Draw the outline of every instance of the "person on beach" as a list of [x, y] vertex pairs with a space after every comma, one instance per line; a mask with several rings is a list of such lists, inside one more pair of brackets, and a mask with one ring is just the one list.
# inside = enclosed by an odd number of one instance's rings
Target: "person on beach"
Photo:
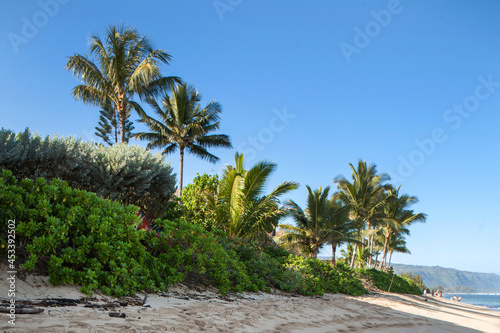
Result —
[[455, 295], [450, 299], [455, 302], [457, 301], [457, 296]]

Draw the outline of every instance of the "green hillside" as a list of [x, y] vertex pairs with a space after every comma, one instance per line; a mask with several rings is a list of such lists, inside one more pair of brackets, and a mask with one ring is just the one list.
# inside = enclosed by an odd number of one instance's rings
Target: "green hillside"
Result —
[[439, 286], [446, 292], [500, 292], [500, 275], [489, 273], [481, 273], [465, 271], [462, 271], [450, 268], [445, 268], [438, 266], [420, 266], [397, 264], [393, 264], [395, 274], [400, 274], [405, 272], [409, 272], [413, 274], [420, 274], [425, 285], [431, 289]]

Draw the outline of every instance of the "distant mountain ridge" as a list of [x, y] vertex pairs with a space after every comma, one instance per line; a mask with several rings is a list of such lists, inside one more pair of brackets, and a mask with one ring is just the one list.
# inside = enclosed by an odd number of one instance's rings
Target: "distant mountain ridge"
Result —
[[421, 276], [424, 283], [428, 288], [435, 288], [439, 286], [444, 292], [456, 292], [471, 293], [475, 292], [496, 293], [500, 292], [500, 275], [492, 273], [482, 273], [456, 270], [451, 268], [445, 268], [438, 266], [422, 266], [398, 264], [392, 264], [395, 273], [399, 275], [405, 272], [409, 272], [412, 274], [418, 274]]

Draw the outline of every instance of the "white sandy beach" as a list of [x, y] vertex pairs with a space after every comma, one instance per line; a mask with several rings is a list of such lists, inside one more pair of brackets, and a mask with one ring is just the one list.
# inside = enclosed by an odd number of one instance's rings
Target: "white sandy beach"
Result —
[[[17, 314], [15, 327], [8, 324], [7, 314], [1, 313], [0, 332], [9, 332], [177, 332], [492, 332], [500, 332], [500, 313], [482, 308], [429, 297], [425, 297], [384, 293], [371, 294], [359, 297], [354, 297], [337, 294], [327, 294], [322, 297], [294, 297], [290, 295], [278, 293], [247, 293], [240, 295], [230, 295], [226, 298], [221, 297], [214, 291], [196, 291], [181, 285], [171, 289], [165, 296], [149, 295], [147, 301], [150, 307], [134, 306], [126, 306], [107, 310], [83, 307], [83, 305], [62, 307], [46, 307], [42, 314]], [[85, 297], [75, 286], [51, 286], [45, 277], [37, 277], [29, 276], [26, 281], [16, 280], [17, 299], [38, 299], [50, 297], [78, 298]], [[2, 277], [0, 297], [6, 298], [8, 287], [6, 277]], [[95, 295], [94, 303], [110, 302], [112, 299], [99, 295]], [[113, 318], [108, 315], [112, 311], [126, 313], [126, 318]]]

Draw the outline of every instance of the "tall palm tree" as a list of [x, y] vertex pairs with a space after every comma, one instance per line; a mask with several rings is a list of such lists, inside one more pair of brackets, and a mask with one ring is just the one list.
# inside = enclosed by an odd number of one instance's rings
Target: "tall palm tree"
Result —
[[388, 190], [389, 197], [385, 202], [383, 207], [384, 217], [380, 220], [382, 221], [381, 232], [385, 236], [382, 257], [378, 269], [381, 270], [387, 254], [390, 236], [397, 234], [409, 234], [408, 226], [415, 222], [425, 222], [426, 218], [426, 215], [422, 213], [415, 214], [413, 210], [407, 209], [412, 205], [418, 202], [418, 198], [406, 195], [399, 195], [400, 187], [396, 188], [390, 186]]
[[288, 212], [286, 208], [280, 205], [279, 197], [299, 187], [297, 183], [288, 181], [281, 183], [268, 194], [264, 194], [264, 189], [269, 177], [276, 169], [276, 164], [266, 161], [259, 162], [249, 170], [244, 170], [244, 154], [235, 153], [235, 166], [228, 166], [223, 170], [223, 174], [219, 182], [218, 192], [207, 197], [210, 207], [216, 211], [219, 227], [231, 237], [238, 237], [257, 240], [263, 242], [268, 241], [271, 233], [277, 225], [279, 220], [286, 216]]
[[126, 142], [126, 114], [130, 103], [136, 109], [141, 107], [131, 99], [137, 94], [140, 98], [155, 96], [175, 83], [181, 80], [177, 77], [162, 77], [158, 65], [161, 63], [168, 64], [171, 58], [169, 54], [163, 50], [154, 50], [148, 37], [141, 37], [135, 28], [126, 28], [122, 25], [118, 27], [111, 25], [106, 29], [106, 36], [103, 41], [96, 33], [90, 37], [90, 56], [94, 56], [95, 60], [80, 54], [75, 54], [68, 59], [66, 69], [71, 71], [82, 83], [74, 88], [72, 93], [76, 100], [81, 100], [84, 104], [102, 107], [109, 99], [115, 107], [119, 119], [120, 129], [120, 142]]
[[[370, 231], [376, 219], [376, 213], [383, 204], [387, 196], [384, 193], [384, 183], [391, 178], [386, 174], [378, 174], [375, 165], [367, 165], [366, 161], [359, 160], [358, 164], [356, 169], [352, 164], [349, 164], [352, 171], [352, 182], [343, 177], [337, 177], [334, 181], [337, 185], [339, 190], [336, 195], [337, 199], [350, 209], [350, 216], [352, 220], [357, 222], [360, 235], [366, 230]], [[372, 252], [374, 234], [370, 233], [368, 239], [368, 244], [370, 252]], [[355, 243], [351, 263], [351, 267], [353, 266], [355, 257], [357, 252], [357, 243]], [[369, 266], [371, 263], [371, 256], [369, 259]]]
[[204, 108], [200, 107], [201, 95], [191, 86], [185, 84], [172, 86], [171, 95], [165, 94], [161, 101], [161, 106], [153, 99], [148, 100], [149, 104], [161, 119], [157, 120], [147, 115], [144, 111], [140, 111], [142, 122], [146, 123], [151, 131], [134, 134], [137, 139], [149, 141], [148, 148], [162, 148], [164, 154], [172, 153], [179, 149], [180, 153], [179, 180], [178, 196], [181, 192], [183, 183], [183, 167], [185, 150], [201, 158], [214, 163], [220, 161], [218, 157], [210, 153], [207, 149], [215, 147], [232, 148], [229, 136], [221, 134], [208, 134], [219, 129], [221, 108], [218, 102], [212, 101]]

